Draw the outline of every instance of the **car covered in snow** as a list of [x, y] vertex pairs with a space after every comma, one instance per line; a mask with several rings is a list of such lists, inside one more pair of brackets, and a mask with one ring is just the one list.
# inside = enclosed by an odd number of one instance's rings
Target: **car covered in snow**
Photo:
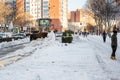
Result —
[[62, 32], [56, 32], [55, 35], [57, 37], [62, 37]]
[[12, 33], [8, 32], [3, 32], [5, 33], [0, 33], [0, 38], [11, 38], [12, 37]]
[[15, 33], [17, 34], [13, 34], [13, 38], [25, 38], [26, 36], [26, 34], [24, 33]]

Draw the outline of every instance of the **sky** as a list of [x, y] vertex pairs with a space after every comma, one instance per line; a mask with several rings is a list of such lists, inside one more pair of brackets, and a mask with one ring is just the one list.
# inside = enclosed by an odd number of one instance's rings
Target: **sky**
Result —
[[73, 11], [79, 8], [82, 8], [83, 6], [83, 4], [84, 6], [87, 0], [68, 0], [68, 9], [69, 11]]

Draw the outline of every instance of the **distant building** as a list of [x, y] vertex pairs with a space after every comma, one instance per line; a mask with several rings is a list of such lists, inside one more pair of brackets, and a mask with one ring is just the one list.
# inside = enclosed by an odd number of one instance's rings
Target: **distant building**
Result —
[[41, 14], [42, 12], [42, 16], [40, 17], [45, 18], [49, 18], [49, 0], [42, 0], [44, 1], [40, 4], [42, 5], [41, 8], [42, 6], [41, 10], [42, 8]]
[[45, 18], [49, 18], [49, 0], [16, 0], [16, 15], [21, 15], [25, 13], [27, 13], [33, 17], [29, 18], [35, 22], [30, 26], [36, 26], [37, 25], [36, 21], [38, 20], [36, 19]]
[[66, 29], [67, 29], [68, 25], [67, 15], [68, 13], [68, 0], [16, 0], [16, 15], [19, 15], [24, 13], [28, 13], [33, 16], [32, 18], [35, 22], [37, 19], [44, 18], [48, 18], [56, 20], [59, 22], [60, 22], [61, 25], [59, 27]]
[[90, 12], [86, 10], [82, 9], [78, 9], [75, 11], [71, 11], [70, 16], [70, 20], [69, 24], [73, 26], [75, 26], [73, 27], [79, 30], [83, 31], [88, 24], [90, 24], [94, 26], [95, 26], [95, 19], [94, 21], [93, 17], [91, 17], [90, 13], [89, 15]]
[[75, 22], [76, 18], [76, 12], [75, 11], [71, 11], [70, 14], [70, 22]]
[[31, 13], [29, 14], [33, 16], [33, 20], [36, 20], [40, 18], [49, 18], [49, 0], [16, 0], [16, 2], [17, 14], [19, 14], [19, 12], [24, 12]]
[[80, 22], [80, 10], [76, 10], [78, 11], [71, 11], [70, 20], [72, 22]]
[[[58, 27], [61, 27], [63, 30], [66, 30], [68, 28], [68, 20], [67, 20], [67, 17], [68, 15], [67, 14], [68, 14], [68, 1], [67, 0], [51, 0], [49, 1], [49, 17], [50, 17], [50, 19], [59, 20], [61, 25], [62, 25]], [[53, 24], [54, 25], [54, 24]], [[55, 27], [55, 26], [54, 27]], [[57, 26], [56, 26], [57, 27]], [[60, 28], [59, 29], [60, 29]]]
[[80, 10], [77, 10], [76, 13], [76, 22], [80, 22]]
[[68, 0], [60, 0], [62, 5], [61, 8], [62, 12], [61, 10], [61, 19], [62, 29], [63, 31], [68, 29]]
[[33, 16], [33, 20], [37, 20], [37, 19], [41, 18], [41, 0], [25, 0], [24, 4], [25, 2], [25, 6], [24, 9], [25, 7], [25, 12], [29, 13], [31, 13], [29, 14]]

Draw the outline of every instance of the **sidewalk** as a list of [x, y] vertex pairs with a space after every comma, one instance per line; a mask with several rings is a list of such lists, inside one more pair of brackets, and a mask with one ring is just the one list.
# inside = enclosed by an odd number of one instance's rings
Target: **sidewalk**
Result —
[[[104, 72], [101, 68], [97, 61], [96, 56], [93, 49], [89, 47], [91, 46], [86, 43], [78, 43], [74, 44], [70, 44], [67, 46], [60, 47], [52, 46], [52, 49], [51, 47], [47, 49], [42, 54], [46, 55], [42, 57], [40, 57], [40, 61], [42, 68], [40, 71], [41, 78], [42, 78], [42, 76], [47, 75], [47, 77], [43, 77], [43, 79], [44, 80], [49, 80], [47, 79], [52, 80], [106, 80], [106, 76], [107, 77]], [[41, 71], [43, 69], [46, 71]]]
[[[78, 43], [68, 44], [68, 46], [65, 46], [61, 44], [54, 44], [51, 46], [45, 48], [41, 50], [42, 49], [37, 49], [33, 55], [17, 62], [17, 63], [10, 65], [6, 68], [0, 71], [0, 80], [11, 80], [9, 79], [16, 80], [110, 80], [106, 78], [108, 77], [107, 76], [104, 71], [103, 71], [98, 63], [96, 56], [93, 49], [90, 46], [90, 45], [84, 42], [80, 42]], [[13, 74], [14, 73], [16, 74]], [[31, 77], [28, 77], [29, 76]]]

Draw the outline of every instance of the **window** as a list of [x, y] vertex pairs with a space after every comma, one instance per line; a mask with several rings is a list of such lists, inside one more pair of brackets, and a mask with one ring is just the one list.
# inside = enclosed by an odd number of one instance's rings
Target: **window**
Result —
[[44, 1], [43, 4], [48, 4], [48, 1]]
[[26, 2], [26, 4], [30, 4], [30, 2]]
[[45, 13], [49, 11], [48, 10], [44, 10]]
[[26, 8], [30, 8], [30, 6], [26, 6]]
[[48, 6], [43, 6], [43, 8], [47, 8], [48, 10]]
[[30, 12], [30, 10], [26, 10], [26, 12]]

